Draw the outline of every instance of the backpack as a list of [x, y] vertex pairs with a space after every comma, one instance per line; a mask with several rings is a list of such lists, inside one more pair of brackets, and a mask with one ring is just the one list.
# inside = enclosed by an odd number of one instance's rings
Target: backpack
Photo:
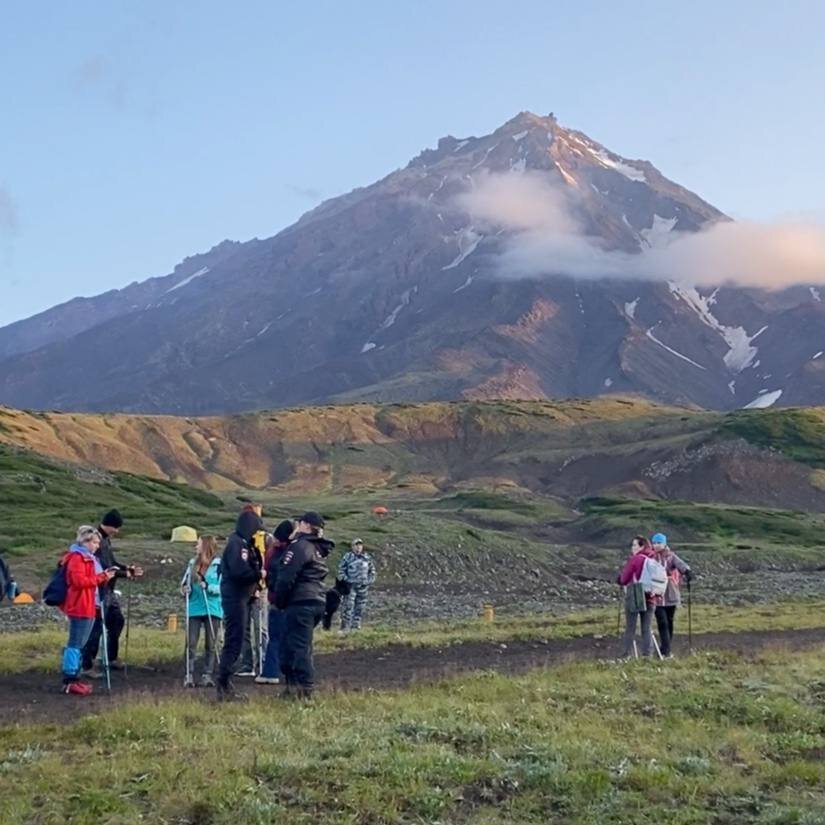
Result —
[[639, 580], [646, 594], [657, 596], [663, 595], [667, 589], [668, 579], [666, 568], [654, 558], [646, 557]]
[[8, 595], [12, 598], [10, 588], [12, 581], [10, 572], [4, 560], [0, 556], [0, 603]]
[[58, 564], [43, 592], [43, 600], [46, 605], [57, 607], [61, 607], [65, 602], [68, 594], [68, 583], [66, 573], [66, 557], [64, 556]]

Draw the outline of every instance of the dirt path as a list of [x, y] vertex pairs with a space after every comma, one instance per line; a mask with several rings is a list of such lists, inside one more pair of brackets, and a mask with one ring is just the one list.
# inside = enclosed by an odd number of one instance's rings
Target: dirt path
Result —
[[[616, 655], [618, 645], [615, 638], [578, 637], [571, 639], [540, 641], [472, 642], [439, 648], [419, 648], [400, 645], [374, 649], [316, 655], [317, 676], [323, 691], [347, 690], [396, 689], [477, 670], [494, 670], [509, 673], [517, 673], [570, 660], [608, 659]], [[33, 722], [66, 722], [129, 701], [182, 693], [180, 666], [168, 664], [159, 667], [156, 671], [132, 669], [127, 680], [119, 673], [113, 674], [113, 697], [107, 696], [99, 684], [95, 695], [89, 698], [65, 697], [58, 692], [57, 679], [41, 673], [0, 675], [0, 725]], [[694, 636], [693, 651], [724, 650], [748, 653], [775, 646], [797, 650], [825, 642], [825, 628], [799, 630], [701, 634]], [[239, 686], [255, 695], [275, 695], [279, 688], [256, 686], [250, 679], [240, 679]], [[213, 701], [214, 693], [210, 690], [196, 690], [191, 696]], [[680, 638], [674, 648], [677, 654], [686, 652], [686, 639]]]

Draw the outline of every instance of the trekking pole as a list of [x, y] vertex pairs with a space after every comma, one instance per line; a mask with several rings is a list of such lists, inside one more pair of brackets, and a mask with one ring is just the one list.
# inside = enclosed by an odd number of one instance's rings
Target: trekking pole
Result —
[[101, 630], [102, 652], [102, 659], [108, 694], [111, 695], [111, 679], [110, 666], [108, 652], [108, 631], [106, 626], [105, 599], [101, 599]]
[[[208, 584], [203, 590], [203, 593], [206, 611], [208, 627], [207, 631], [210, 635], [213, 653], [213, 661], [217, 661], [219, 652], [218, 649], [218, 641], [208, 599]], [[208, 674], [212, 677], [214, 677], [214, 665], [213, 667], [213, 673]]]
[[263, 675], [263, 666], [266, 653], [266, 649], [268, 645], [268, 624], [265, 625], [264, 600], [260, 595], [258, 602], [259, 614], [259, 622], [258, 671], [259, 676]]
[[186, 583], [185, 600], [185, 682], [187, 687], [191, 679], [190, 666], [190, 645], [189, 622], [190, 600], [192, 585], [192, 565], [190, 565], [185, 576]]
[[126, 614], [125, 637], [124, 666], [124, 678], [128, 680], [129, 654], [130, 626], [132, 595], [132, 577], [128, 576], [126, 581], [127, 595]]
[[692, 615], [691, 584], [690, 577], [687, 581], [688, 595], [688, 623], [689, 655], [692, 654]]

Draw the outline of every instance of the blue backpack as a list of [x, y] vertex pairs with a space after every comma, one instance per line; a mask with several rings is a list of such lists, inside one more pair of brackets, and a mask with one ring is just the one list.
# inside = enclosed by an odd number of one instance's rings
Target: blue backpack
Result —
[[46, 605], [58, 607], [62, 606], [66, 600], [68, 593], [68, 583], [66, 575], [66, 558], [64, 557], [58, 564], [43, 592], [43, 601]]

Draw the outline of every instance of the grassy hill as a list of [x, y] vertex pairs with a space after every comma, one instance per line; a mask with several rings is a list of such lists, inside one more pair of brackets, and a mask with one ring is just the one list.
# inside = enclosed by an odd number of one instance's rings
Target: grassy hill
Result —
[[[602, 603], [615, 597], [613, 581], [631, 535], [662, 530], [709, 578], [726, 584], [705, 589], [704, 599], [762, 599], [794, 593], [817, 595], [825, 586], [814, 573], [825, 565], [825, 485], [817, 451], [823, 411], [757, 411], [726, 416], [660, 407], [644, 402], [621, 398], [565, 402], [507, 402], [331, 407], [210, 419], [52, 414], [0, 410], [0, 537], [22, 582], [35, 593], [79, 522], [93, 521], [113, 505], [123, 511], [128, 523], [118, 546], [122, 558], [144, 562], [150, 573], [141, 587], [147, 620], [168, 611], [172, 581], [191, 549], [169, 545], [170, 528], [183, 522], [223, 536], [231, 531], [241, 498], [262, 501], [269, 525], [311, 507], [326, 515], [329, 535], [339, 544], [333, 563], [354, 535], [362, 536], [376, 555], [382, 574], [373, 609], [383, 617], [465, 617], [489, 599], [506, 610], [530, 610], [580, 602]], [[376, 518], [371, 509], [377, 504], [389, 506], [389, 516]]]
[[66, 461], [222, 491], [239, 489], [272, 490], [284, 495], [414, 492], [437, 495], [465, 485], [478, 489], [520, 489], [557, 498], [570, 505], [587, 496], [675, 499], [825, 512], [825, 410], [748, 411], [725, 415], [658, 406], [642, 400], [617, 397], [553, 402], [470, 402], [322, 407], [209, 418], [23, 412], [0, 408], [0, 442]]

